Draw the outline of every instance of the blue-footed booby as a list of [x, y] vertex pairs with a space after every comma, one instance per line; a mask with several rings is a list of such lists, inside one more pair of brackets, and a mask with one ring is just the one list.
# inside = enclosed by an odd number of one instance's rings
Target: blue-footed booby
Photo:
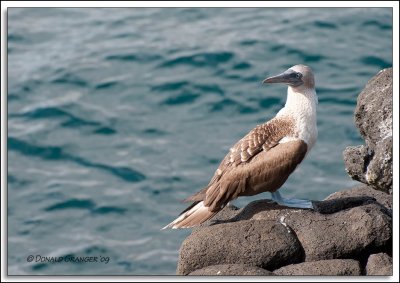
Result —
[[312, 202], [308, 200], [292, 199], [283, 198], [277, 190], [281, 187], [315, 144], [317, 138], [316, 107], [318, 102], [315, 87], [314, 76], [310, 67], [303, 65], [295, 65], [279, 75], [266, 78], [262, 83], [283, 83], [288, 85], [286, 104], [276, 115], [273, 119], [257, 126], [233, 146], [220, 164], [208, 185], [197, 193], [184, 200], [193, 204], [183, 211], [178, 218], [163, 228], [189, 228], [200, 224], [211, 218], [221, 210], [231, 201], [241, 196], [250, 196], [265, 192], [270, 192], [274, 201], [283, 206], [303, 208], [313, 208]]

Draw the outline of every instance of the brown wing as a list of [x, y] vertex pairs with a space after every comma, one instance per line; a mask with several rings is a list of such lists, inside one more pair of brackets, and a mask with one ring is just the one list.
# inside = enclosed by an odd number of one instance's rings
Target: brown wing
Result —
[[247, 164], [256, 156], [261, 152], [267, 152], [272, 148], [277, 145], [282, 138], [293, 134], [293, 121], [289, 119], [279, 118], [275, 118], [263, 124], [258, 126], [252, 130], [244, 137], [233, 146], [220, 164], [213, 177], [207, 187], [206, 187], [192, 196], [183, 201], [201, 201], [206, 198], [208, 203], [212, 202], [217, 198], [219, 186], [219, 182], [226, 174], [242, 164]]
[[235, 199], [240, 196], [249, 196], [268, 191], [273, 192], [280, 188], [297, 166], [305, 157], [307, 150], [307, 144], [301, 140], [295, 140], [283, 144], [279, 144], [267, 151], [263, 151], [256, 156], [247, 164], [242, 164], [233, 168], [221, 177], [215, 186], [209, 187], [205, 194], [204, 205], [208, 207], [210, 211], [218, 211], [230, 201]]
[[276, 145], [281, 139], [287, 135], [290, 135], [293, 130], [293, 122], [288, 119], [283, 119], [275, 118], [270, 121], [261, 125], [259, 125], [251, 131], [243, 138], [230, 149], [229, 160], [226, 160], [228, 164], [232, 164], [237, 165], [248, 162], [252, 158], [262, 151], [262, 150], [267, 151]]

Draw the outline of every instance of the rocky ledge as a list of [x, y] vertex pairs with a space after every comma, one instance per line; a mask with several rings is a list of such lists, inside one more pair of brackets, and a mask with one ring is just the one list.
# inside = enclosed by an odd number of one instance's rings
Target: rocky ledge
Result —
[[392, 132], [392, 104], [393, 106], [392, 97], [393, 93], [392, 76], [393, 76], [392, 67], [381, 71], [369, 81], [364, 89], [358, 97], [355, 112], [355, 123], [365, 141], [365, 145], [347, 147], [343, 153], [347, 172], [353, 179], [369, 185], [376, 189], [389, 193], [392, 193], [392, 167], [393, 163], [392, 154], [392, 145], [393, 141]]
[[314, 210], [294, 209], [280, 206], [268, 200], [261, 200], [252, 202], [242, 209], [231, 206], [225, 207], [217, 216], [198, 227], [183, 242], [180, 250], [177, 271], [177, 275], [257, 275], [261, 276], [304, 275], [392, 275], [392, 195], [388, 193], [392, 192], [392, 108], [391, 99], [392, 73], [391, 69], [385, 69], [378, 73], [367, 85], [359, 96], [355, 116], [356, 124], [365, 140], [366, 145], [347, 148], [344, 153], [346, 169], [351, 177], [364, 183], [354, 188], [340, 191], [328, 196], [325, 200], [313, 202]]

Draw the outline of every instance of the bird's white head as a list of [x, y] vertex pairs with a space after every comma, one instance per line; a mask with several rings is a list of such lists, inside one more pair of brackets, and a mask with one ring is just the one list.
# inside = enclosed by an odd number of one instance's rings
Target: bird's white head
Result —
[[312, 108], [314, 112], [315, 107], [316, 106], [312, 105], [308, 107], [309, 101], [313, 104], [317, 104], [318, 100], [315, 89], [315, 84], [314, 75], [310, 67], [303, 65], [299, 64], [294, 66], [290, 68], [284, 72], [278, 75], [266, 78], [262, 83], [282, 83], [288, 85], [288, 92], [287, 101], [285, 105], [288, 108], [304, 108], [300, 110], [302, 111], [306, 108]]
[[276, 76], [269, 77], [264, 80], [263, 83], [283, 83], [300, 92], [304, 89], [314, 89], [315, 87], [314, 75], [310, 67], [300, 64], [293, 66], [284, 72]]

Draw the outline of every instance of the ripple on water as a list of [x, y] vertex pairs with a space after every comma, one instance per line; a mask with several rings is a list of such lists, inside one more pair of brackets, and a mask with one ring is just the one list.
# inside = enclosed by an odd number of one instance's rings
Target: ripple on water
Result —
[[157, 85], [155, 85], [151, 87], [151, 91], [166, 92], [179, 90], [183, 88], [184, 87], [189, 85], [189, 82], [187, 81], [175, 81], [173, 82], [164, 83]]
[[53, 205], [46, 208], [45, 207], [45, 211], [49, 212], [58, 210], [73, 209], [82, 209], [91, 210], [95, 208], [95, 204], [93, 201], [86, 199], [71, 199]]
[[172, 105], [186, 104], [190, 104], [196, 101], [196, 100], [200, 95], [201, 94], [187, 92], [183, 92], [176, 95], [174, 95], [164, 100], [161, 104], [173, 106]]
[[102, 206], [104, 207], [99, 207], [92, 210], [92, 213], [97, 214], [103, 215], [104, 214], [117, 214], [121, 215], [126, 213], [125, 212], [128, 210], [126, 208], [122, 208], [113, 206]]
[[52, 80], [51, 83], [56, 84], [66, 84], [73, 85], [79, 87], [87, 87], [89, 84], [90, 83], [86, 80], [75, 74], [67, 72], [64, 72], [62, 75]]
[[267, 109], [277, 105], [281, 105], [281, 99], [272, 97], [267, 97], [269, 98], [263, 98], [259, 100], [259, 106], [262, 108]]
[[385, 68], [393, 66], [393, 65], [383, 59], [375, 56], [362, 56], [360, 60], [362, 63], [367, 65], [379, 67], [377, 68], [381, 69]]
[[206, 53], [200, 53], [192, 55], [186, 56], [181, 56], [172, 60], [168, 60], [160, 65], [160, 67], [173, 67], [181, 65], [188, 65], [196, 67], [216, 67], [221, 64], [223, 64], [229, 61], [234, 58], [234, 53], [230, 52], [210, 52]]
[[381, 30], [392, 30], [392, 25], [383, 23], [376, 20], [367, 20], [369, 21], [364, 21], [362, 24], [363, 27], [367, 26], [371, 26], [379, 28]]
[[96, 134], [107, 135], [111, 135], [117, 132], [113, 127], [105, 126], [100, 122], [87, 119], [84, 119], [73, 114], [68, 111], [58, 107], [40, 107], [22, 113], [10, 114], [9, 117], [12, 118], [16, 117], [34, 120], [37, 119], [62, 118], [65, 119], [59, 124], [61, 127], [72, 128], [77, 128], [90, 126], [97, 128], [92, 132]]
[[17, 43], [27, 43], [27, 39], [23, 36], [18, 34], [13, 33], [9, 33], [7, 38], [8, 44]]
[[138, 182], [143, 181], [147, 177], [139, 171], [126, 167], [120, 167], [97, 163], [91, 161], [75, 155], [67, 153], [61, 147], [55, 146], [42, 146], [34, 145], [16, 138], [10, 137], [8, 139], [8, 144], [9, 150], [15, 151], [28, 156], [33, 156], [38, 157], [45, 160], [65, 160], [70, 161], [82, 166], [92, 168], [103, 170], [117, 177], [129, 182]]
[[118, 82], [114, 81], [108, 81], [110, 82], [105, 82], [96, 84], [94, 88], [97, 90], [108, 89], [114, 86], [118, 85]]
[[251, 68], [253, 66], [249, 63], [245, 62], [242, 62], [235, 64], [233, 67], [234, 70], [246, 70]]
[[190, 83], [187, 81], [173, 81], [175, 82], [171, 82], [163, 83], [158, 85], [152, 86], [151, 91], [155, 91], [164, 93], [165, 92], [179, 91], [179, 90], [183, 92], [186, 91], [198, 91], [202, 93], [203, 94], [209, 93], [213, 93], [221, 95], [224, 95], [224, 92], [222, 88], [217, 84], [200, 84]]
[[167, 132], [160, 129], [152, 128], [146, 128], [148, 129], [144, 129], [142, 132], [145, 134], [153, 135], [158, 136], [163, 136], [167, 134]]
[[314, 21], [313, 25], [319, 28], [328, 29], [337, 29], [337, 25], [331, 22], [316, 20], [318, 21]]
[[162, 59], [162, 56], [157, 54], [147, 53], [126, 53], [124, 54], [115, 54], [109, 55], [104, 58], [107, 61], [112, 61], [131, 62], [141, 62], [146, 63]]
[[48, 207], [44, 209], [45, 211], [50, 212], [59, 210], [74, 209], [80, 209], [87, 210], [94, 214], [104, 215], [105, 214], [120, 214], [120, 215], [125, 213], [127, 209], [119, 207], [113, 206], [104, 206], [98, 207], [92, 200], [86, 199], [70, 199], [65, 201], [57, 203]]
[[8, 184], [12, 184], [14, 186], [19, 187], [23, 187], [31, 183], [31, 181], [15, 177], [14, 175], [8, 174], [7, 180], [8, 182]]
[[343, 105], [354, 106], [354, 99], [350, 98], [352, 97], [346, 98], [337, 97], [333, 96], [334, 97], [321, 97], [319, 100], [320, 103], [323, 103], [327, 105], [336, 105], [338, 104]]
[[213, 93], [221, 95], [224, 95], [224, 91], [223, 90], [219, 85], [215, 84], [193, 84], [193, 88], [199, 91], [206, 93]]
[[150, 90], [168, 94], [169, 97], [163, 100], [160, 104], [163, 105], [171, 105], [169, 106], [175, 105], [193, 103], [200, 95], [191, 91], [191, 85], [186, 81], [176, 81], [174, 82], [163, 83], [152, 87]]
[[258, 112], [258, 110], [257, 109], [253, 107], [247, 106], [235, 100], [228, 98], [224, 98], [216, 102], [207, 104], [209, 105], [209, 110], [207, 110], [211, 113], [216, 112], [222, 112], [226, 113], [228, 109], [232, 111], [237, 112], [241, 114], [249, 114]]
[[255, 39], [245, 39], [247, 40], [243, 40], [239, 42], [240, 45], [245, 46], [252, 46], [257, 44], [261, 42], [260, 41]]
[[276, 44], [272, 45], [269, 49], [270, 51], [274, 53], [275, 52], [277, 52], [285, 49], [286, 47], [285, 45], [281, 44]]
[[326, 58], [326, 57], [320, 54], [312, 54], [299, 49], [289, 48], [287, 50], [288, 55], [289, 54], [291, 54], [296, 55], [303, 59], [305, 62], [314, 63], [318, 62]]
[[37, 263], [33, 265], [32, 265], [31, 269], [34, 271], [40, 271], [45, 269], [48, 268], [49, 264], [43, 263]]
[[23, 35], [11, 32], [9, 33], [7, 38], [9, 44], [22, 44], [26, 45], [35, 44], [41, 44], [51, 40], [54, 39], [54, 33], [50, 32], [40, 31], [42, 32], [36, 32], [31, 31], [27, 32]]
[[112, 135], [117, 133], [118, 132], [114, 129], [110, 127], [100, 127], [93, 131], [93, 133], [103, 135]]
[[293, 55], [297, 56], [305, 62], [312, 63], [316, 63], [321, 61], [326, 58], [324, 55], [320, 54], [315, 54], [308, 52], [305, 51], [298, 48], [292, 48], [288, 46], [281, 44], [274, 44], [269, 48], [272, 53], [280, 53], [286, 55]]
[[7, 96], [7, 102], [11, 102], [20, 100], [20, 96], [16, 95], [18, 94], [13, 94], [9, 93]]

